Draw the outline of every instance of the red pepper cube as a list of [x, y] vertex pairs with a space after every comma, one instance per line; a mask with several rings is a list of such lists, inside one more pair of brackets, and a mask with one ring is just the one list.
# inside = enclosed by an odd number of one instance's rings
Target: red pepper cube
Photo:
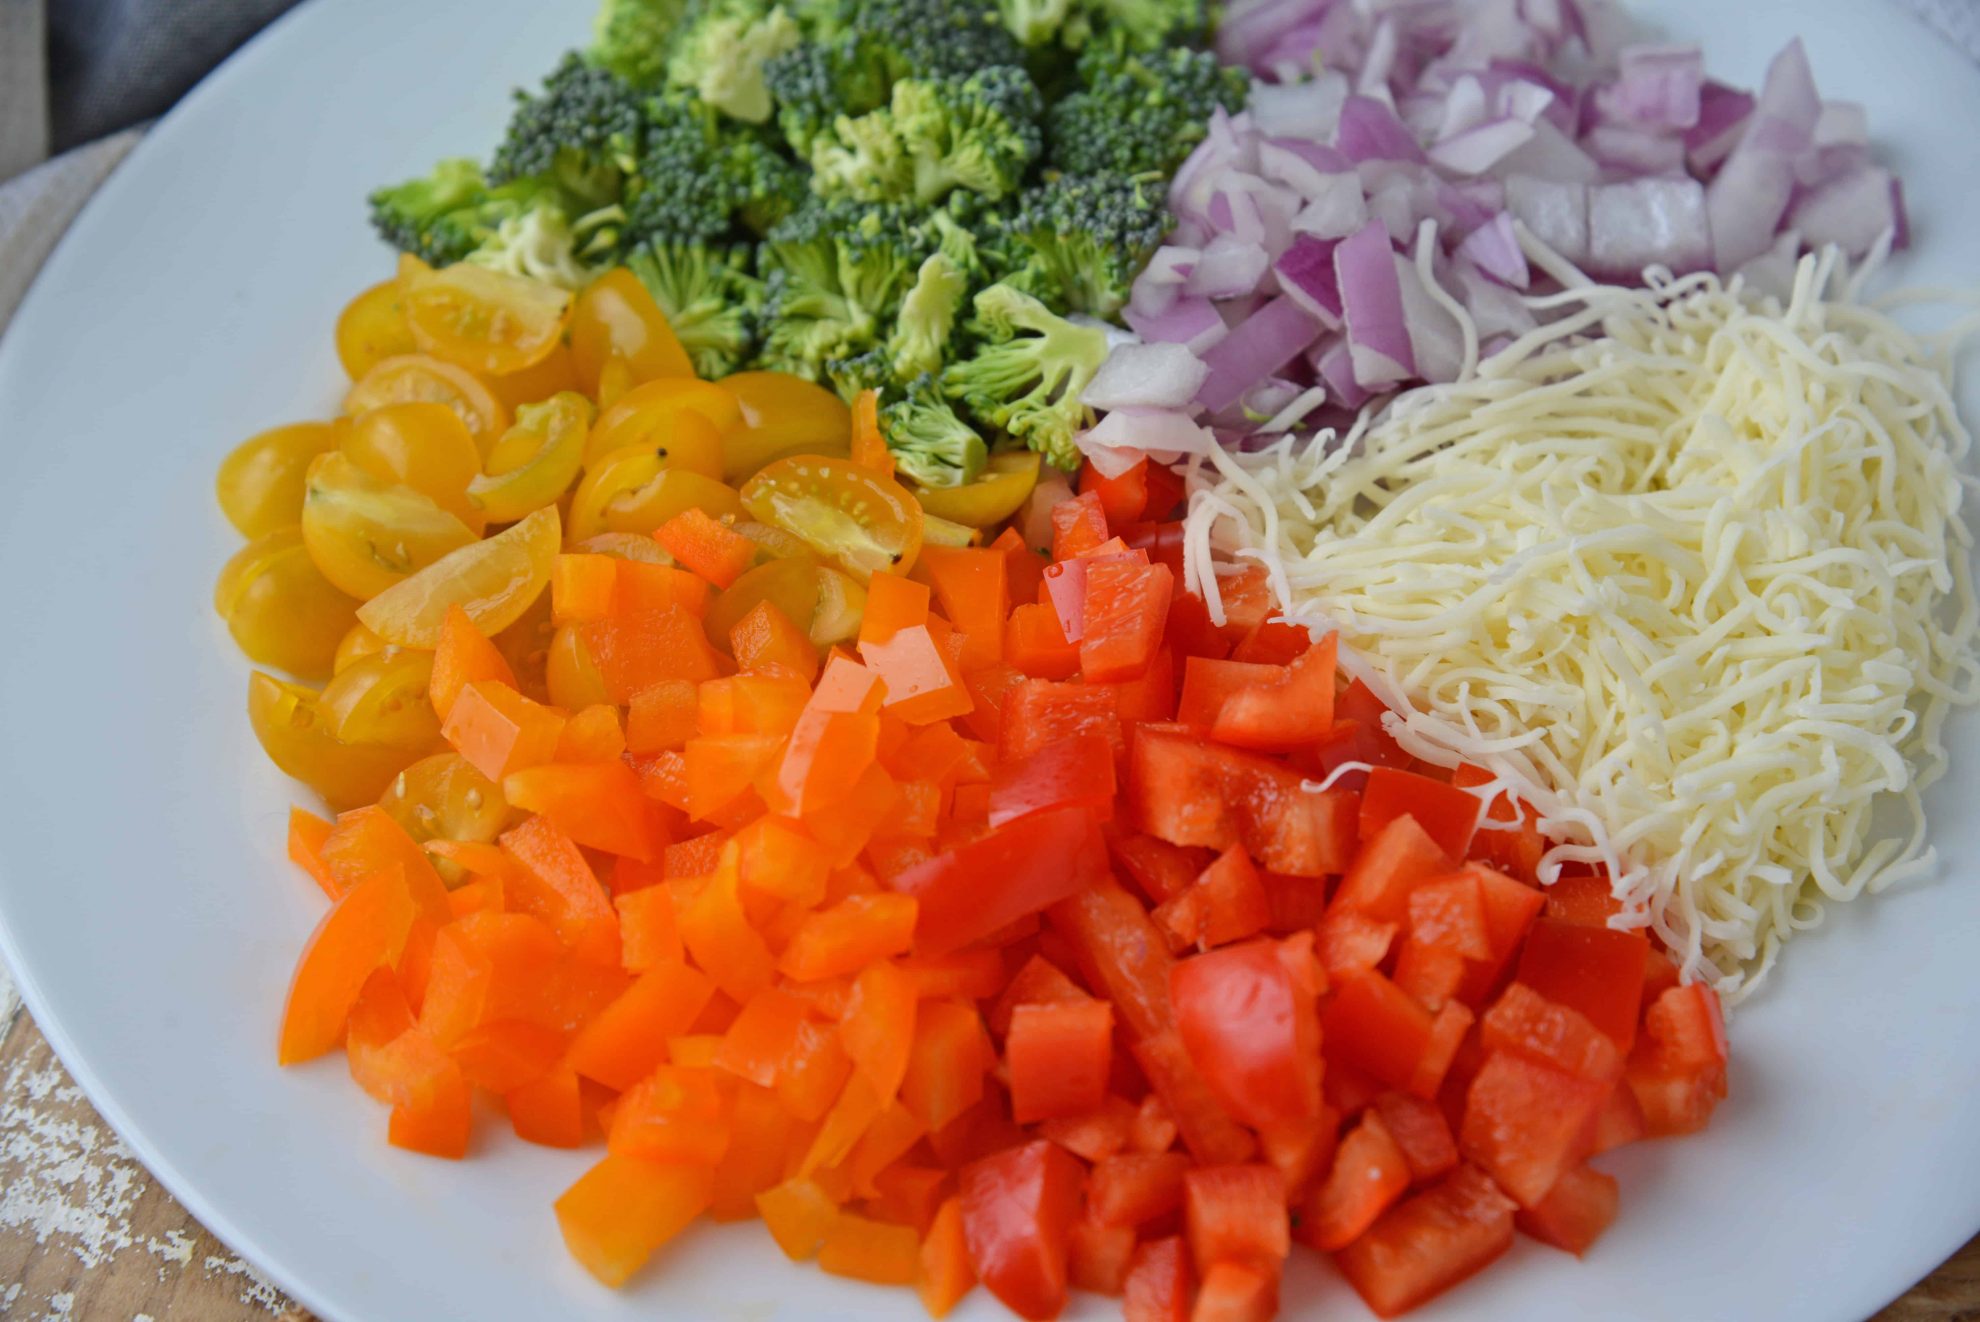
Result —
[[1104, 1098], [1112, 1060], [1113, 1007], [1103, 1000], [1085, 999], [1019, 1005], [1013, 1012], [1005, 1046], [1013, 1118], [1022, 1125], [1054, 1117], [1083, 1114], [1098, 1107]]

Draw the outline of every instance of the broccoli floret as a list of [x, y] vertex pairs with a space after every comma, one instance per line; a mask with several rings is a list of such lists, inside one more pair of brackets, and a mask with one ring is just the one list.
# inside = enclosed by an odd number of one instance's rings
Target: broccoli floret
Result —
[[1078, 51], [1101, 35], [1146, 51], [1205, 45], [1212, 27], [1210, 6], [1201, 0], [999, 0], [1000, 17], [1005, 27], [1028, 48], [1038, 52], [1054, 47]]
[[738, 220], [764, 230], [788, 213], [802, 192], [798, 168], [783, 158], [758, 128], [728, 120], [690, 91], [672, 91], [648, 100], [642, 150], [626, 192], [627, 229], [636, 240], [713, 241], [730, 237]]
[[663, 242], [643, 245], [627, 257], [626, 265], [654, 297], [702, 378], [715, 379], [735, 371], [746, 360], [754, 344], [755, 320], [764, 296], [762, 284], [751, 271], [751, 253], [747, 247]]
[[895, 385], [891, 362], [885, 350], [875, 348], [853, 356], [830, 359], [825, 366], [825, 376], [835, 393], [850, 406], [860, 394], [869, 390], [884, 394]]
[[972, 356], [951, 364], [942, 375], [942, 389], [949, 398], [961, 400], [976, 417], [1004, 430], [1064, 469], [1075, 469], [1081, 459], [1073, 438], [1090, 422], [1091, 413], [1080, 397], [1108, 355], [1108, 335], [1099, 324], [1078, 324], [1057, 316], [1035, 297], [1002, 282], [975, 295], [973, 330], [985, 341]]
[[829, 40], [808, 42], [767, 61], [762, 69], [766, 88], [776, 105], [776, 124], [784, 140], [798, 157], [810, 160], [815, 142], [830, 133], [840, 116], [860, 116], [886, 103], [891, 82], [876, 62], [865, 57], [860, 41], [850, 36]]
[[685, 8], [685, 0], [603, 0], [595, 18], [590, 60], [640, 88], [657, 88], [664, 79], [669, 54]]
[[467, 159], [450, 159], [440, 161], [428, 175], [374, 191], [369, 198], [372, 224], [383, 239], [397, 250], [415, 255], [433, 266], [444, 266], [463, 259], [480, 244], [479, 209], [487, 195], [486, 183], [478, 163]]
[[567, 55], [536, 94], [517, 90], [517, 106], [487, 174], [495, 185], [533, 176], [550, 178], [588, 210], [619, 202], [625, 177], [635, 169], [643, 130], [642, 95], [629, 83], [608, 70], [591, 66], [575, 54]]
[[[820, 197], [843, 197], [868, 203], [899, 199], [912, 193], [914, 169], [889, 108], [881, 108], [856, 117], [839, 115], [831, 131], [814, 138], [811, 150], [811, 187]], [[898, 97], [904, 83], [894, 89]]]
[[1000, 0], [999, 7], [1001, 19], [1009, 32], [1027, 48], [1043, 47], [1058, 42], [1062, 31], [1081, 9], [1071, 0]]
[[800, 15], [806, 30], [822, 40], [852, 39], [861, 45], [866, 56], [879, 62], [889, 82], [904, 78], [964, 75], [994, 66], [1022, 64], [1022, 50], [1000, 20], [995, 0], [814, 0]]
[[970, 277], [946, 254], [938, 250], [923, 261], [912, 286], [903, 299], [885, 348], [895, 379], [904, 381], [941, 370], [957, 317], [970, 288]]
[[558, 202], [554, 190], [533, 180], [523, 180], [493, 191], [483, 213], [483, 222], [494, 222], [481, 242], [465, 260], [513, 275], [526, 277], [574, 291], [588, 283], [591, 273], [581, 252], [589, 235], [575, 227]]
[[1066, 175], [1027, 191], [1001, 229], [993, 259], [1002, 278], [1054, 305], [1098, 317], [1111, 317], [1126, 304], [1134, 281], [1174, 224], [1157, 180], [1102, 173], [1085, 179]]
[[960, 187], [996, 200], [1016, 191], [1041, 149], [1039, 121], [1044, 106], [1036, 85], [1022, 67], [996, 66], [962, 77], [929, 81], [908, 79], [894, 85], [891, 106], [893, 120], [913, 163], [914, 195], [925, 205]]
[[909, 384], [901, 397], [885, 405], [881, 414], [886, 443], [899, 469], [927, 488], [964, 485], [979, 476], [987, 460], [987, 446], [979, 433], [967, 424], [943, 397], [936, 378], [925, 374]]
[[802, 36], [798, 26], [783, 7], [758, 0], [690, 0], [666, 67], [670, 84], [696, 91], [703, 100], [735, 119], [760, 125], [769, 119], [774, 105], [763, 75], [764, 63], [798, 46]]
[[1183, 49], [1138, 53], [1112, 41], [1088, 47], [1077, 66], [1078, 88], [1052, 105], [1047, 118], [1050, 165], [1070, 175], [1085, 176], [1101, 173], [1170, 175], [1204, 136], [1213, 113], [1219, 106], [1234, 113], [1244, 108], [1250, 80], [1242, 69], [1223, 66], [1212, 52]]
[[773, 227], [759, 251], [759, 269], [766, 279], [764, 365], [818, 380], [825, 379], [830, 360], [852, 358], [878, 346], [884, 330], [913, 283], [930, 246], [925, 233], [907, 212], [895, 207], [814, 201]]

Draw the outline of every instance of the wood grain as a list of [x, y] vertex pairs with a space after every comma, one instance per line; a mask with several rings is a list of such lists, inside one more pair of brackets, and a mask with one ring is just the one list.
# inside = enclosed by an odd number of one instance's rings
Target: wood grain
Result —
[[[302, 1311], [196, 1223], [145, 1171], [95, 1114], [25, 1013], [20, 1013], [0, 1043], [0, 1317], [56, 1317], [88, 1322], [312, 1322]], [[1878, 1315], [1873, 1322], [1980, 1322], [1980, 1239], [1974, 1240], [1928, 1279]]]

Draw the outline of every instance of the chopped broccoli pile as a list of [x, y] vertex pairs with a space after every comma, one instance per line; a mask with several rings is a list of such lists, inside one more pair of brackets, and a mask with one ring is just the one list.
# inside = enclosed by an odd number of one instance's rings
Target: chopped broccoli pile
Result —
[[880, 391], [883, 425], [900, 471], [929, 487], [972, 481], [994, 446], [1029, 445], [1063, 467], [1078, 463], [1073, 438], [1091, 419], [1079, 397], [1108, 350], [1103, 319], [1121, 311], [1135, 276], [1172, 225], [1164, 203], [1166, 177], [1201, 138], [1212, 112], [1242, 106], [1248, 81], [1206, 51], [1212, 12], [1201, 0], [603, 0], [588, 48], [566, 55], [537, 89], [518, 92], [514, 114], [488, 162], [443, 160], [427, 175], [371, 194], [372, 222], [384, 240], [437, 266], [465, 260], [577, 290], [610, 266], [625, 265], [654, 297], [703, 377], [756, 367], [791, 372], [853, 395]]

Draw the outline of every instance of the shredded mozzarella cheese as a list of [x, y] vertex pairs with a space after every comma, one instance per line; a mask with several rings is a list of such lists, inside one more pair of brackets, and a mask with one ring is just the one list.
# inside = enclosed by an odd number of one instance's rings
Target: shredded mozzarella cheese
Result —
[[[1265, 565], [1288, 618], [1342, 632], [1344, 666], [1392, 706], [1391, 730], [1413, 754], [1438, 764], [1475, 763], [1536, 808], [1551, 839], [1542, 880], [1573, 859], [1607, 866], [1630, 925], [1650, 925], [1694, 976], [1736, 999], [1759, 983], [1787, 938], [1820, 922], [1825, 902], [1852, 900], [1931, 870], [1919, 794], [1946, 766], [1941, 732], [1950, 708], [1980, 700], [1970, 536], [1961, 515], [1968, 436], [1953, 407], [1950, 345], [1924, 342], [1857, 297], [1860, 282], [1833, 252], [1803, 260], [1785, 302], [1708, 274], [1653, 277], [1647, 290], [1585, 285], [1544, 299], [1557, 319], [1482, 362], [1467, 380], [1410, 392], [1342, 437], [1289, 438], [1255, 454], [1216, 453], [1196, 476], [1186, 540], [1189, 579], [1216, 605], [1215, 567], [1250, 558]], [[1909, 813], [1901, 830], [1884, 815], [1893, 803]]]

